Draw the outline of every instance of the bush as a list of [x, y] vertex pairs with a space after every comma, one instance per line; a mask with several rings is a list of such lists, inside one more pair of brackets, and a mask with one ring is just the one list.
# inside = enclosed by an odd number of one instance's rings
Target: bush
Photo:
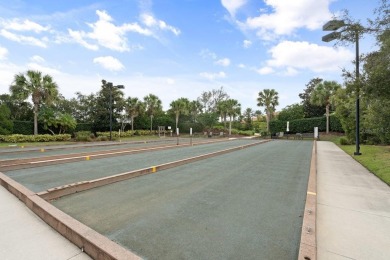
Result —
[[340, 145], [350, 145], [351, 144], [347, 138], [343, 137], [341, 137], [339, 141], [340, 143]]
[[69, 134], [51, 135], [47, 134], [41, 135], [27, 135], [15, 134], [13, 135], [6, 135], [1, 136], [0, 140], [4, 142], [16, 143], [27, 142], [48, 142], [63, 141], [67, 141], [71, 140], [71, 135]]
[[[318, 127], [320, 132], [326, 132], [326, 117], [316, 117], [314, 118], [308, 118], [289, 121], [289, 127], [290, 133], [311, 133], [314, 131], [314, 127]], [[272, 133], [281, 132], [286, 132], [287, 122], [285, 121], [275, 120], [270, 122], [270, 130]], [[342, 128], [341, 124], [339, 120], [334, 114], [330, 116], [329, 130], [333, 132], [344, 132]]]
[[89, 131], [80, 131], [75, 133], [75, 140], [81, 142], [88, 142], [93, 141], [91, 140], [95, 137], [94, 134]]
[[107, 141], [110, 139], [106, 136], [98, 136], [96, 139], [96, 141]]
[[245, 130], [247, 131], [239, 131], [240, 136], [241, 135], [248, 136], [253, 136], [254, 135], [254, 131], [250, 130]]
[[29, 121], [19, 121], [15, 120], [14, 122], [13, 120], [14, 125], [13, 134], [34, 135], [34, 123]]

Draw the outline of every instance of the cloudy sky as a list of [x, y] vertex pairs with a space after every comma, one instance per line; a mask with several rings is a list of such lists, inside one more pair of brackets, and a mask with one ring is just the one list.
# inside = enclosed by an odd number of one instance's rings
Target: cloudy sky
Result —
[[[142, 98], [149, 93], [157, 95], [163, 102], [164, 109], [168, 109], [171, 101], [184, 96], [193, 101], [204, 91], [223, 87], [228, 94], [239, 101], [244, 109], [248, 107], [256, 110], [258, 92], [266, 88], [276, 89], [279, 93], [280, 104], [278, 110], [300, 101], [298, 96], [312, 78], [317, 77], [341, 82], [341, 67], [352, 68], [351, 62], [354, 58], [354, 45], [334, 48], [332, 43], [321, 42], [323, 24], [343, 9], [349, 9], [352, 16], [363, 21], [370, 17], [378, 2], [374, 0], [173, 0], [105, 0], [101, 1], [85, 0], [0, 0], [0, 93], [7, 93], [15, 75], [30, 69], [50, 74], [58, 84], [61, 92], [66, 98], [74, 97], [77, 91], [85, 94], [96, 93], [100, 88], [102, 79], [125, 86], [125, 96]], [[361, 52], [369, 52], [376, 48], [373, 39], [367, 38], [361, 41]]]

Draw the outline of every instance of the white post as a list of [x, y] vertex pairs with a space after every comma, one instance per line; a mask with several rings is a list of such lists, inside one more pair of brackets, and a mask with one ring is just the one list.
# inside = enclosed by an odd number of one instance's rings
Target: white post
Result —
[[179, 145], [179, 128], [176, 128], [177, 140], [177, 145]]
[[192, 145], [192, 128], [190, 128], [190, 145]]
[[314, 138], [317, 139], [318, 139], [318, 127], [314, 127]]

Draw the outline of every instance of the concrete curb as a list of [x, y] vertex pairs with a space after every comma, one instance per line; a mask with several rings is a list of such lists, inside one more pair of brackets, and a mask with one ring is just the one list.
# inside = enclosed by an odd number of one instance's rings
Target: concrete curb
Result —
[[75, 162], [94, 159], [98, 159], [118, 156], [125, 155], [157, 151], [165, 149], [172, 149], [189, 146], [193, 146], [225, 141], [231, 141], [229, 140], [220, 140], [216, 141], [212, 141], [200, 142], [192, 144], [173, 144], [175, 145], [170, 144], [163, 146], [156, 146], [144, 148], [138, 148], [129, 150], [128, 148], [105, 151], [89, 152], [79, 153], [68, 155], [55, 155], [51, 156], [30, 158], [22, 159], [16, 159], [4, 160], [0, 161], [0, 170], [4, 172], [4, 171], [8, 171], [21, 169], [39, 167], [67, 163]]
[[26, 204], [26, 206], [54, 229], [81, 249], [94, 259], [141, 259], [140, 257], [117, 244], [90, 228], [61, 211], [25, 187], [0, 172], [0, 184]]
[[318, 142], [314, 141], [313, 146], [311, 163], [310, 167], [310, 171], [308, 183], [306, 200], [303, 219], [299, 252], [298, 260], [316, 260], [317, 256], [316, 230], [316, 215], [317, 193], [316, 177], [317, 173], [317, 143]]
[[189, 163], [205, 159], [239, 150], [246, 148], [268, 142], [271, 140], [266, 141], [261, 141], [254, 143], [239, 146], [218, 151], [184, 159], [142, 169], [132, 171], [114, 175], [93, 180], [89, 181], [79, 182], [57, 187], [49, 189], [45, 191], [37, 193], [40, 197], [46, 200], [52, 200], [57, 199], [63, 196], [69, 195], [75, 193], [102, 186], [121, 181], [140, 176], [175, 167], [183, 165]]

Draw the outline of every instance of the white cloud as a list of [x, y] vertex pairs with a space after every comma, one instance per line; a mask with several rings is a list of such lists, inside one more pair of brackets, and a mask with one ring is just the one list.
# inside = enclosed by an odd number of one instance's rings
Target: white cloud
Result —
[[298, 74], [298, 71], [295, 69], [291, 67], [287, 67], [286, 71], [283, 73], [287, 76], [293, 76]]
[[337, 49], [331, 47], [323, 46], [306, 42], [300, 42], [284, 41], [270, 49], [270, 51], [272, 58], [267, 61], [267, 66], [274, 68], [287, 68], [286, 75], [295, 75], [298, 69], [307, 69], [315, 72], [332, 71], [337, 71], [341, 67], [350, 63], [354, 56], [348, 49], [341, 47]]
[[215, 64], [220, 65], [226, 67], [230, 65], [230, 59], [226, 58], [222, 58], [224, 59], [220, 59], [215, 62]]
[[165, 78], [164, 82], [165, 81], [168, 85], [174, 85], [175, 84], [175, 80], [171, 78]]
[[12, 33], [4, 29], [3, 28], [0, 32], [0, 35], [10, 40], [24, 44], [26, 44], [40, 47], [45, 48], [47, 47], [46, 40], [47, 42], [47, 38], [38, 39], [31, 36], [25, 36]]
[[265, 4], [271, 7], [273, 11], [272, 13], [263, 13], [256, 17], [249, 17], [245, 22], [240, 24], [246, 29], [256, 30], [259, 37], [265, 40], [271, 40], [282, 35], [292, 35], [297, 28], [305, 28], [312, 30], [320, 28], [326, 20], [330, 19], [332, 15], [329, 10], [329, 4], [334, 0], [319, 0], [315, 1], [311, 0], [264, 0]]
[[244, 69], [246, 68], [246, 65], [241, 63], [238, 65], [239, 68]]
[[143, 13], [145, 14], [141, 14], [141, 20], [147, 27], [154, 28], [158, 28], [162, 30], [166, 30], [170, 31], [177, 36], [178, 35], [181, 33], [180, 30], [172, 26], [161, 20], [157, 20], [150, 14], [149, 14]]
[[242, 7], [242, 6], [246, 4], [247, 0], [221, 0], [221, 4], [229, 11], [230, 15], [234, 17], [237, 10]]
[[220, 78], [225, 78], [226, 76], [226, 74], [225, 73], [221, 71], [222, 72], [217, 73], [213, 73], [203, 72], [199, 74], [202, 77], [210, 80], [214, 80]]
[[274, 72], [274, 69], [270, 67], [266, 66], [267, 67], [263, 67], [257, 70], [256, 71], [261, 75], [265, 75], [270, 74]]
[[20, 31], [32, 31], [36, 33], [39, 33], [45, 31], [47, 31], [51, 28], [48, 26], [45, 27], [37, 23], [27, 20], [22, 21], [19, 19], [12, 19], [14, 20], [3, 21], [5, 20], [0, 20], [0, 24], [7, 30]]
[[61, 74], [62, 73], [58, 70], [54, 68], [43, 66], [40, 64], [33, 62], [27, 64], [28, 69], [39, 71], [40, 71], [45, 74], [48, 74], [52, 76]]
[[124, 24], [117, 26], [112, 23], [113, 19], [106, 11], [97, 10], [96, 13], [100, 19], [94, 23], [88, 23], [88, 25], [92, 30], [92, 32], [76, 31], [68, 28], [69, 35], [78, 43], [87, 48], [91, 50], [96, 50], [99, 48], [97, 44], [89, 43], [85, 39], [95, 40], [99, 45], [109, 49], [122, 52], [126, 51], [130, 51], [131, 48], [128, 46], [127, 41], [125, 34], [128, 32], [135, 32], [144, 35], [148, 36], [152, 36], [153, 33], [147, 28], [142, 28], [138, 23]]
[[94, 23], [86, 23], [93, 30], [89, 32], [68, 29], [69, 34], [72, 39], [86, 48], [92, 50], [98, 50], [100, 45], [111, 50], [122, 52], [138, 49], [143, 49], [139, 45], [129, 46], [127, 42], [126, 34], [129, 32], [134, 32], [146, 36], [156, 37], [156, 30], [169, 31], [176, 35], [180, 35], [180, 30], [172, 26], [161, 20], [156, 19], [151, 15], [145, 13], [141, 15], [141, 22], [146, 26], [142, 26], [136, 22], [132, 23], [125, 23], [121, 25], [115, 25], [114, 20], [105, 10], [96, 10], [96, 13], [99, 19]]
[[83, 39], [86, 35], [84, 32], [80, 31], [74, 31], [70, 29], [68, 29], [68, 32], [71, 37], [74, 41], [78, 43], [84, 47], [91, 50], [97, 50], [99, 49], [98, 45], [92, 44], [91, 44], [87, 42]]
[[252, 44], [252, 42], [248, 40], [244, 40], [243, 43], [243, 47], [245, 48], [249, 48]]
[[8, 50], [5, 48], [0, 46], [0, 60], [5, 60], [8, 53]]
[[104, 68], [111, 71], [119, 71], [124, 69], [124, 67], [122, 63], [117, 59], [111, 56], [103, 56], [105, 57], [100, 57], [94, 58], [93, 62], [98, 64], [102, 66]]
[[212, 52], [208, 49], [202, 49], [199, 54], [201, 57], [205, 59], [209, 59], [210, 58], [214, 60], [217, 59], [217, 55], [213, 52]]
[[41, 63], [45, 62], [45, 59], [39, 56], [39, 55], [35, 55], [31, 57], [30, 56], [30, 60], [33, 62], [37, 63]]

